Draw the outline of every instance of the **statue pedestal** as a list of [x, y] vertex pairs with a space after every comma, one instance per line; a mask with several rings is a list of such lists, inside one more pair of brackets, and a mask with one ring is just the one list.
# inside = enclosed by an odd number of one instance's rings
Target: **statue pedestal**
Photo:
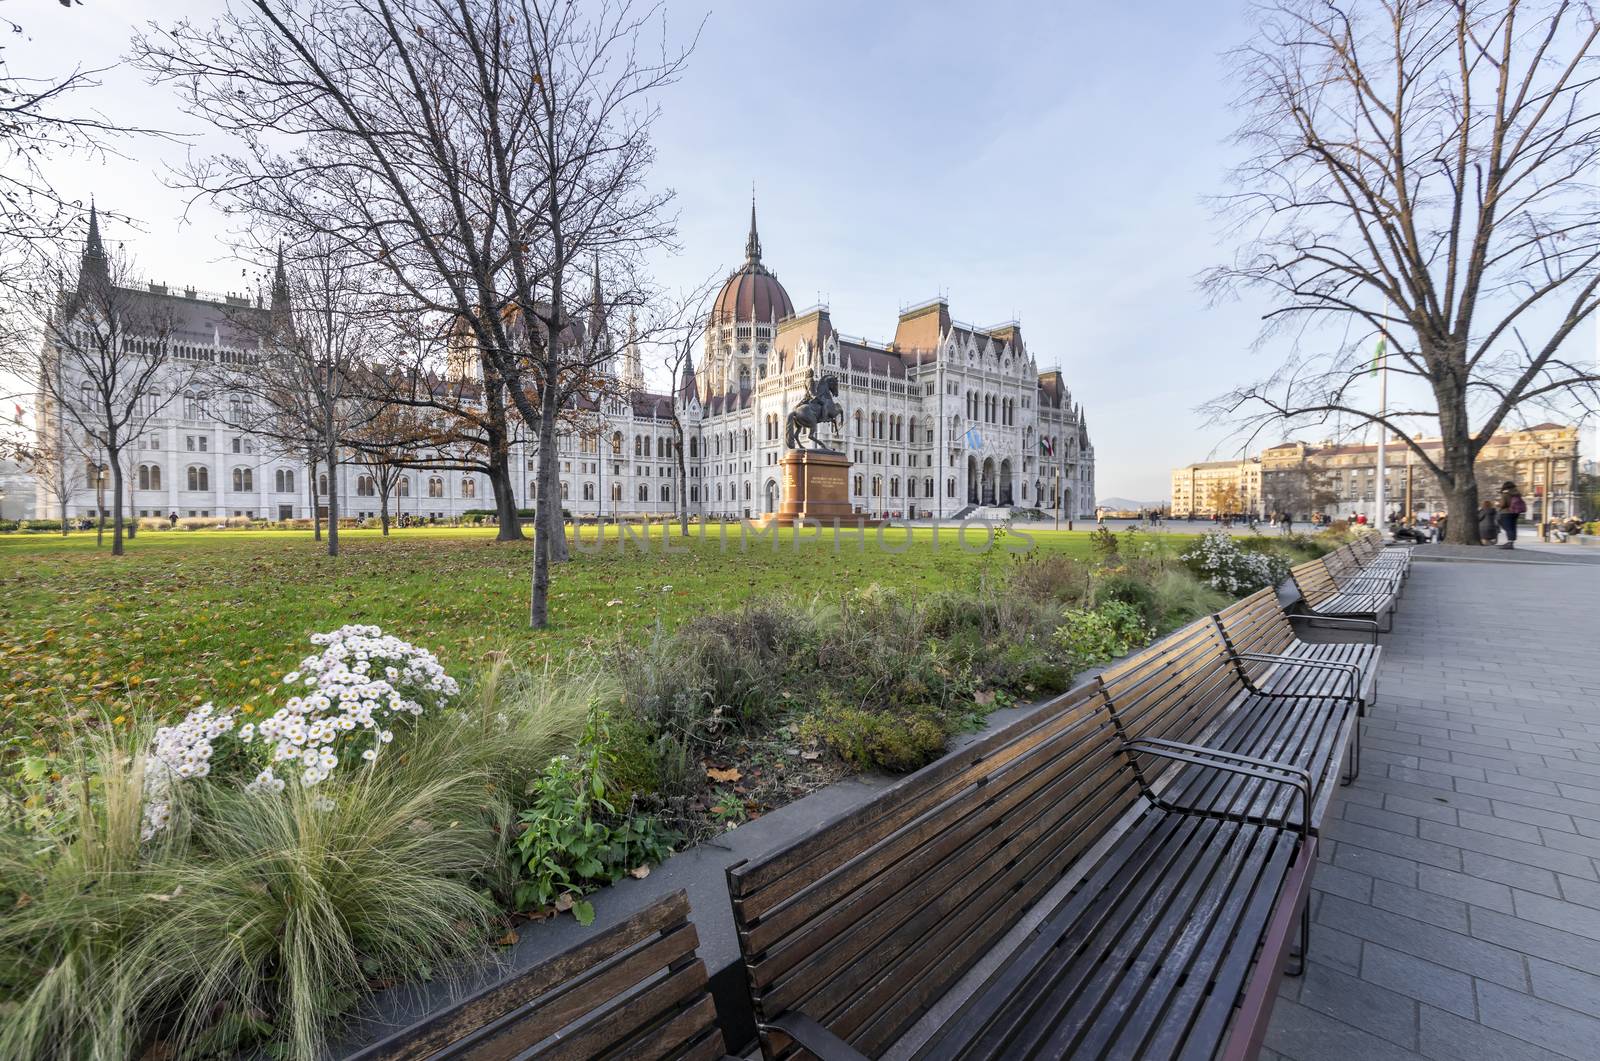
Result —
[[791, 526], [802, 520], [826, 526], [874, 526], [881, 522], [854, 511], [850, 502], [850, 470], [853, 462], [845, 454], [815, 450], [798, 449], [787, 451], [780, 460], [781, 474], [781, 498], [778, 512], [750, 521], [757, 526]]

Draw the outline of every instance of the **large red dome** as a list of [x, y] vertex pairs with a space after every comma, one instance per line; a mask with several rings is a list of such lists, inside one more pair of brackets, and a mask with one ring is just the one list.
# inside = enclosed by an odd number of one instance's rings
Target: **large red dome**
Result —
[[760, 262], [761, 250], [756, 228], [755, 208], [752, 202], [751, 226], [746, 249], [746, 259], [742, 266], [728, 278], [714, 302], [711, 319], [713, 323], [781, 320], [794, 314], [793, 304], [778, 279]]

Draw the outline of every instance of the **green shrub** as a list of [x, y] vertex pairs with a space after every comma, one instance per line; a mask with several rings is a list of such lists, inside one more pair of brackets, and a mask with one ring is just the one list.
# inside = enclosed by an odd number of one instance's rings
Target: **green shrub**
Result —
[[618, 880], [631, 870], [666, 858], [679, 838], [650, 816], [619, 812], [610, 799], [613, 789], [606, 778], [616, 763], [607, 714], [596, 710], [574, 756], [555, 756], [532, 786], [530, 805], [517, 817], [521, 830], [515, 841], [518, 869], [524, 876], [514, 892], [518, 909], [540, 910], [569, 905], [576, 918], [585, 925], [593, 921], [593, 908], [578, 896]]
[[821, 743], [857, 769], [879, 768], [898, 773], [918, 769], [942, 753], [946, 745], [947, 730], [943, 720], [933, 713], [901, 710], [879, 711], [853, 706], [833, 705], [820, 709], [802, 721], [798, 730], [802, 739]]
[[1150, 581], [1127, 572], [1120, 572], [1101, 576], [1094, 582], [1093, 603], [1097, 606], [1107, 602], [1120, 602], [1133, 608], [1147, 625], [1153, 625], [1159, 617], [1159, 608], [1155, 592]]
[[1063, 623], [1055, 630], [1055, 640], [1077, 669], [1098, 665], [1124, 655], [1147, 642], [1153, 632], [1135, 607], [1121, 601], [1108, 601], [1093, 609], [1067, 609], [1063, 615]]
[[1225, 607], [1232, 601], [1228, 595], [1210, 587], [1185, 568], [1172, 568], [1158, 575], [1152, 587], [1156, 613], [1155, 624], [1159, 632], [1170, 631]]
[[1009, 584], [1010, 591], [1037, 602], [1059, 605], [1085, 603], [1092, 592], [1091, 574], [1084, 565], [1063, 554], [1036, 552], [1021, 555], [1012, 572]]

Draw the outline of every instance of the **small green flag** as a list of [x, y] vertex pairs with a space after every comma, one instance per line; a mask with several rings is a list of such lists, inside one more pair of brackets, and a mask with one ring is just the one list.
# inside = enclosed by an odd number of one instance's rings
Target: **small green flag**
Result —
[[1380, 337], [1369, 375], [1376, 376], [1382, 364], [1386, 351], [1386, 337]]

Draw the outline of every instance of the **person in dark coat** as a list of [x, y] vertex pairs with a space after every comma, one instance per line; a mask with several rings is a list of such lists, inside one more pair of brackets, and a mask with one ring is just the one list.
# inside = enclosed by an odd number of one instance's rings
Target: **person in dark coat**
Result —
[[1513, 549], [1517, 536], [1517, 527], [1520, 516], [1526, 512], [1526, 502], [1513, 481], [1506, 481], [1501, 488], [1498, 508], [1500, 529], [1504, 530], [1507, 540], [1498, 547], [1505, 549]]
[[1481, 544], [1486, 546], [1495, 545], [1498, 539], [1499, 529], [1499, 514], [1493, 500], [1486, 499], [1481, 502], [1477, 517], [1478, 536]]

